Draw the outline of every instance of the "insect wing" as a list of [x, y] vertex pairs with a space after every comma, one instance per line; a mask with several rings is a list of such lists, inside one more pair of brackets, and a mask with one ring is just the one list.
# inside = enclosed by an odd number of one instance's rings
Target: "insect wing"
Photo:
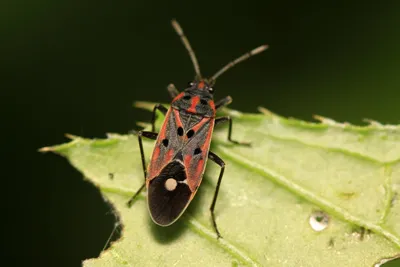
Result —
[[179, 137], [177, 133], [177, 129], [181, 124], [180, 119], [176, 117], [174, 113], [172, 108], [170, 108], [167, 113], [163, 124], [160, 131], [155, 145], [150, 163], [148, 167], [148, 174], [146, 182], [147, 186], [149, 185], [149, 181], [156, 177], [167, 164], [172, 160], [174, 155], [179, 148], [183, 146], [183, 140]]
[[181, 162], [174, 160], [164, 167], [158, 176], [157, 176], [149, 182], [148, 195], [148, 205], [151, 216], [154, 222], [162, 226], [168, 226], [177, 220], [186, 208], [190, 201], [192, 193], [188, 185], [184, 182], [186, 179], [186, 173], [185, 168]]
[[[214, 122], [213, 118], [204, 118], [196, 125], [192, 129], [195, 133], [190, 137], [179, 134], [177, 129], [182, 126], [178, 113], [173, 112], [169, 112], [158, 138], [149, 169], [149, 175], [147, 180], [148, 186], [148, 203], [149, 211], [154, 222], [163, 226], [167, 226], [175, 222], [185, 210], [189, 204], [201, 182], [207, 158]], [[166, 146], [165, 138], [169, 140]]]
[[[202, 180], [202, 178], [206, 164], [214, 125], [214, 119], [205, 117], [194, 127], [192, 128], [195, 133], [190, 139], [182, 150], [183, 160], [186, 169], [187, 177], [187, 182], [190, 188], [195, 193]], [[192, 199], [194, 196], [192, 194]]]

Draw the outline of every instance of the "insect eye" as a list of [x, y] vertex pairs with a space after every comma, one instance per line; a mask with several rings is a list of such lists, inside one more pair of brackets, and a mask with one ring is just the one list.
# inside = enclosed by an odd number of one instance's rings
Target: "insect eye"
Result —
[[187, 86], [190, 87], [191, 87], [195, 84], [192, 82], [188, 82]]
[[190, 100], [191, 98], [191, 96], [190, 95], [186, 95], [182, 98], [185, 100]]
[[207, 105], [208, 102], [206, 100], [202, 99], [201, 98], [200, 103], [203, 105]]
[[211, 94], [212, 93], [214, 92], [214, 89], [211, 87], [209, 87], [208, 90]]

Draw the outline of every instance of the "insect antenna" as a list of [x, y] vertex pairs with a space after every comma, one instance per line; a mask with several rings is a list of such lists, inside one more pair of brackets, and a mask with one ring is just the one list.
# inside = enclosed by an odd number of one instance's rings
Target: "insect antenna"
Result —
[[196, 79], [198, 80], [202, 79], [201, 78], [200, 68], [195, 54], [187, 38], [178, 22], [176, 20], [172, 20], [171, 22], [174, 29], [180, 38], [181, 38], [182, 42], [187, 50], [193, 64], [196, 75]]
[[222, 68], [211, 77], [210, 82], [212, 84], [214, 84], [217, 78], [228, 70], [236, 65], [241, 62], [246, 60], [251, 57], [262, 52], [267, 49], [268, 49], [268, 45], [262, 45], [246, 53], [241, 56], [230, 62]]

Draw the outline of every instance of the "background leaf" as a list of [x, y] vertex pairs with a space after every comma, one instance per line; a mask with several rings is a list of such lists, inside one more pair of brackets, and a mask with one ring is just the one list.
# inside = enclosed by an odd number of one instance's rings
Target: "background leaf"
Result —
[[[226, 129], [218, 129], [214, 135], [212, 150], [226, 161], [227, 166], [216, 208], [217, 223], [224, 238], [217, 241], [211, 225], [209, 209], [219, 169], [211, 161], [208, 165], [205, 178], [196, 197], [183, 217], [171, 227], [163, 228], [156, 226], [149, 217], [143, 195], [130, 209], [126, 207], [127, 200], [139, 187], [143, 180], [136, 135], [112, 135], [106, 140], [93, 140], [75, 137], [70, 143], [42, 149], [44, 151], [53, 151], [67, 157], [70, 162], [98, 187], [114, 207], [123, 225], [122, 238], [116, 242], [97, 259], [85, 260], [85, 266], [110, 266], [177, 265], [222, 266], [245, 265], [280, 266], [371, 266], [380, 260], [400, 253], [400, 204], [398, 200], [400, 181], [400, 126], [384, 126], [374, 122], [364, 128], [340, 123], [318, 116], [322, 123], [308, 123], [292, 119], [285, 119], [261, 108], [262, 114], [244, 114], [231, 110], [224, 111], [234, 117], [234, 138], [238, 140], [250, 140], [253, 147], [234, 146], [226, 142]], [[323, 231], [315, 231], [309, 224], [310, 216], [318, 211], [324, 212], [329, 218], [328, 226]], [[150, 156], [153, 142], [149, 141], [145, 143], [146, 155]], [[141, 107], [152, 108], [152, 103], [139, 103]]]

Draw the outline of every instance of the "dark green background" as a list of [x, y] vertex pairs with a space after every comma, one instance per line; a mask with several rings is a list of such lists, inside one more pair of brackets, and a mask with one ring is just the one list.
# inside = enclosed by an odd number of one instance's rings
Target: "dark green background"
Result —
[[345, 2], [311, 1], [304, 3], [285, 1], [235, 2], [217, 1], [176, 2], [164, 1], [119, 1], [59, 0], [15, 1], [7, 0], [0, 3], [0, 88], [2, 104], [3, 138], [2, 151], [9, 160], [3, 160], [3, 204], [2, 221], [6, 223], [2, 242], [8, 247], [6, 259], [11, 263], [7, 266], [38, 263], [42, 266], [80, 266], [80, 260], [97, 256], [113, 228], [113, 214], [93, 186], [83, 181], [81, 175], [62, 158], [51, 154], [41, 154], [36, 151], [39, 147], [65, 142], [64, 132], [89, 137], [104, 137], [105, 132], [125, 133], [135, 127], [135, 121], [150, 119], [150, 114], [132, 108], [133, 101], [142, 100], [158, 102], [169, 102], [166, 85], [172, 82], [181, 90], [193, 77], [193, 71], [188, 55], [170, 25], [170, 19], [175, 18], [181, 23], [197, 54], [204, 75], [210, 75], [231, 59], [263, 43], [268, 43], [271, 47], [268, 51], [242, 64], [221, 77], [215, 87], [217, 99], [229, 94], [234, 98], [231, 108], [247, 112], [256, 112], [257, 106], [263, 106], [281, 115], [310, 120], [313, 113], [362, 125], [362, 118], [371, 118], [384, 123], [399, 124], [400, 67], [400, 5], [394, 1], [377, 5], [376, 1]]

